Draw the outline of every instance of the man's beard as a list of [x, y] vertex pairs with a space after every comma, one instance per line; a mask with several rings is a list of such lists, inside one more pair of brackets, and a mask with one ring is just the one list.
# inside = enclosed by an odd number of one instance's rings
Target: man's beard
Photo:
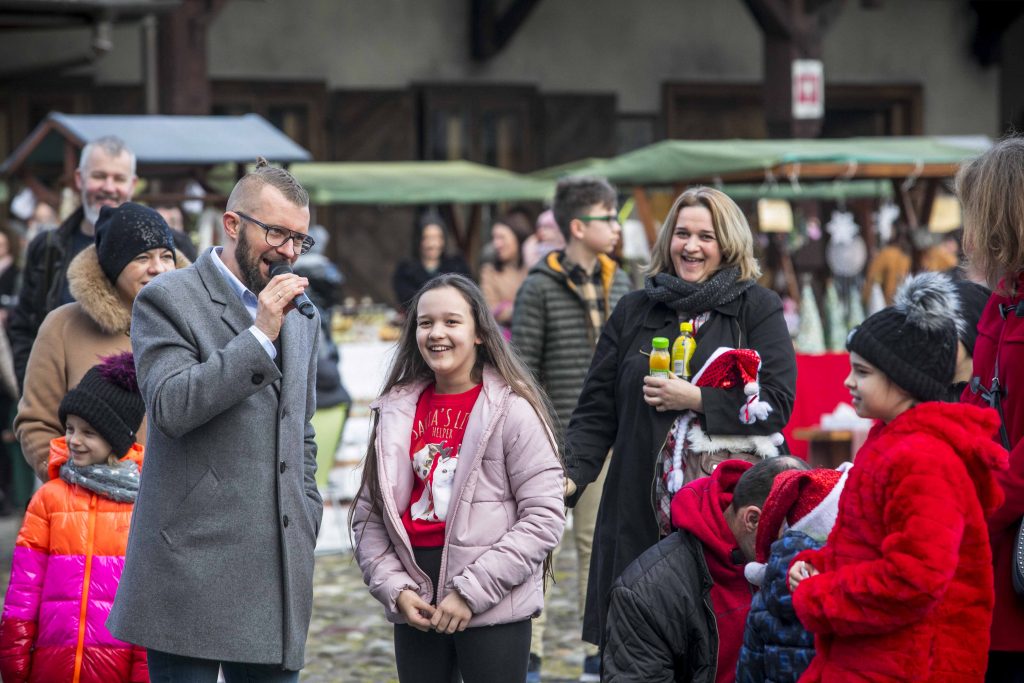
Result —
[[[120, 198], [116, 195], [111, 195], [104, 193], [97, 194], [95, 204], [90, 203], [88, 196], [85, 192], [81, 192], [81, 202], [85, 220], [94, 226], [96, 225], [102, 208], [104, 199], [111, 199], [117, 202]], [[119, 201], [118, 205], [124, 202]]]
[[260, 271], [260, 259], [251, 247], [244, 230], [240, 232], [236, 246], [235, 257], [241, 273], [243, 284], [254, 294], [259, 295], [268, 282]]

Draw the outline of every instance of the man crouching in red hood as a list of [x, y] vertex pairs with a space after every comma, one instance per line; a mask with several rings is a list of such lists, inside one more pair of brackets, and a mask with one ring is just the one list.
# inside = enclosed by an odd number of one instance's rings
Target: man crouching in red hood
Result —
[[658, 682], [731, 683], [735, 678], [736, 665], [753, 592], [743, 573], [745, 563], [754, 559], [757, 528], [763, 505], [778, 474], [789, 469], [809, 469], [806, 463], [789, 455], [763, 460], [754, 465], [734, 459], [722, 462], [710, 476], [693, 481], [678, 492], [671, 503], [672, 523], [677, 530], [650, 548], [626, 568], [611, 589], [603, 658], [602, 681], [616, 683], [629, 681]]

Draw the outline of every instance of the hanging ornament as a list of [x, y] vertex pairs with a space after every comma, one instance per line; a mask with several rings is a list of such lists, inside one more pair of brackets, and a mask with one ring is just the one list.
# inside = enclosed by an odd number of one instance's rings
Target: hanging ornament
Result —
[[893, 235], [894, 225], [900, 213], [899, 208], [890, 200], [886, 200], [875, 214], [875, 220], [881, 243], [886, 244], [890, 241]]
[[851, 213], [844, 211], [834, 211], [826, 227], [831, 237], [826, 249], [826, 260], [834, 275], [845, 277], [852, 277], [861, 273], [867, 261], [867, 247], [860, 235], [860, 230]]
[[813, 241], [817, 241], [821, 239], [823, 235], [820, 220], [816, 217], [810, 217], [806, 223], [806, 233], [808, 238]]
[[815, 354], [825, 353], [826, 349], [822, 323], [812, 288], [809, 281], [804, 283], [801, 291], [800, 314], [800, 322], [795, 344], [797, 351], [802, 353]]

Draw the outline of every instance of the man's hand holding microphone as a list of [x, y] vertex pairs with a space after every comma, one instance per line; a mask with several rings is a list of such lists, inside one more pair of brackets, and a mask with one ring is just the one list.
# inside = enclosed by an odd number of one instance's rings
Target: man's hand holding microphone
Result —
[[315, 314], [315, 307], [304, 291], [309, 284], [308, 279], [293, 273], [290, 264], [286, 261], [278, 261], [270, 265], [271, 280], [258, 296], [257, 311], [255, 322], [256, 327], [266, 335], [271, 341], [275, 341], [279, 335], [284, 316], [293, 309], [297, 309], [306, 317], [312, 319]]

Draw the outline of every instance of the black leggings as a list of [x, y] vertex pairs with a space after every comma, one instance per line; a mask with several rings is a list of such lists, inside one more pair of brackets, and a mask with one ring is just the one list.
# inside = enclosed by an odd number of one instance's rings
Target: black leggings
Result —
[[[460, 673], [464, 683], [522, 683], [526, 676], [531, 640], [531, 622], [527, 619], [518, 622], [471, 628], [449, 635], [431, 631], [423, 632], [404, 624], [396, 624], [394, 630], [395, 655], [399, 679], [402, 683], [449, 683], [459, 680]], [[440, 568], [441, 548], [415, 548], [414, 553], [417, 564], [428, 574], [436, 588]]]

